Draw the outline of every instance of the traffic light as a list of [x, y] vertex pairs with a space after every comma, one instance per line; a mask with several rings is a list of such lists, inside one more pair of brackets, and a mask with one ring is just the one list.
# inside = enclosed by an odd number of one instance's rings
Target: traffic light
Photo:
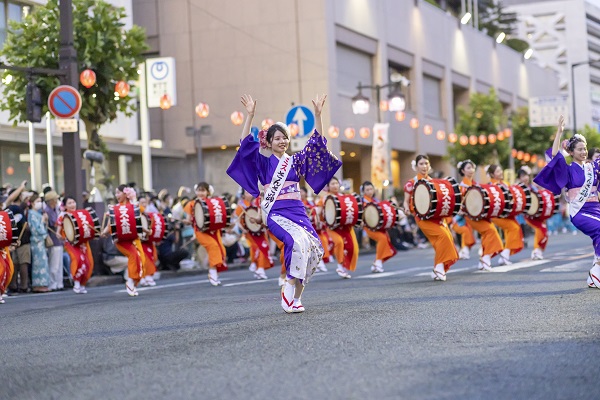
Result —
[[34, 83], [30, 81], [27, 85], [26, 90], [26, 112], [27, 120], [31, 122], [41, 122], [42, 118], [42, 100], [41, 91], [39, 87]]

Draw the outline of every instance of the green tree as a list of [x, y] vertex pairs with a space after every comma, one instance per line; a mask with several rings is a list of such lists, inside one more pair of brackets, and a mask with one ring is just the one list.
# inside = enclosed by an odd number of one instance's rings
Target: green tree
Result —
[[588, 151], [589, 150], [595, 147], [596, 148], [600, 148], [600, 135], [597, 129], [587, 125], [582, 129], [577, 132], [582, 135], [586, 138]]
[[[115, 83], [122, 80], [131, 83], [138, 79], [137, 69], [143, 58], [142, 53], [147, 49], [145, 33], [141, 27], [135, 26], [128, 30], [124, 29], [125, 8], [116, 7], [102, 0], [73, 0], [74, 45], [76, 50], [80, 71], [89, 68], [96, 73], [96, 84], [88, 89], [80, 84], [79, 89], [83, 101], [80, 117], [85, 123], [90, 149], [103, 149], [103, 143], [99, 135], [99, 129], [102, 125], [115, 119], [119, 111], [130, 117], [136, 109], [136, 104], [129, 95], [123, 98], [115, 97]], [[50, 0], [44, 5], [36, 6], [32, 13], [19, 22], [11, 22], [4, 47], [0, 53], [8, 65], [50, 68], [58, 69], [59, 33], [59, 11], [58, 0]], [[11, 120], [15, 124], [26, 120], [26, 109], [25, 94], [27, 79], [25, 74], [6, 70], [3, 74], [3, 94], [0, 100], [0, 109], [9, 111]], [[34, 78], [36, 84], [40, 87], [44, 103], [50, 93], [59, 83], [58, 77], [39, 76]], [[47, 111], [46, 104], [43, 111]]]
[[501, 1], [495, 0], [479, 0], [481, 12], [479, 22], [479, 29], [485, 32], [495, 40], [502, 31], [506, 34], [505, 44], [517, 52], [523, 52], [529, 48], [528, 42], [511, 36], [514, 32], [517, 21], [517, 17], [516, 13], [510, 13], [506, 12]]
[[[552, 146], [552, 141], [557, 128], [553, 127], [530, 127], [529, 122], [529, 111], [527, 107], [523, 107], [518, 109], [512, 117], [514, 141], [514, 148], [542, 158], [543, 159], [545, 151]], [[525, 164], [532, 164], [531, 162], [527, 163], [519, 160], [515, 160], [515, 165], [516, 169]]]
[[[495, 90], [491, 88], [488, 94], [473, 93], [470, 98], [468, 107], [458, 107], [458, 118], [456, 122], [455, 132], [460, 136], [464, 135], [478, 137], [482, 135], [496, 134], [502, 127], [506, 126], [507, 117], [503, 115], [503, 110], [502, 105], [497, 98]], [[469, 159], [479, 165], [494, 163], [507, 164], [510, 151], [507, 139], [493, 143], [480, 144], [472, 145], [468, 144], [464, 146], [457, 142], [453, 145], [450, 145], [448, 149], [451, 160], [454, 164], [459, 161]]]

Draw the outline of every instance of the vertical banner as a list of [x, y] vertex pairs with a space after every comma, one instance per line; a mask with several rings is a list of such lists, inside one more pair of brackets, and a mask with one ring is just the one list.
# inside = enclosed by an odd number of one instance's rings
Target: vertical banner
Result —
[[373, 130], [373, 141], [371, 167], [371, 180], [375, 187], [379, 188], [383, 188], [383, 182], [390, 179], [390, 147], [388, 135], [389, 123], [375, 123]]

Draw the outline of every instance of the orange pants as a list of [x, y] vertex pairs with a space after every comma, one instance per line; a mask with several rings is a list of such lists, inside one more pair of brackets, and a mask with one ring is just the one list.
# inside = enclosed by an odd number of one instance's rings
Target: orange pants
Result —
[[489, 255], [493, 257], [498, 254], [503, 250], [503, 245], [499, 235], [494, 225], [490, 221], [486, 220], [474, 221], [470, 219], [467, 219], [467, 224], [477, 231], [481, 236], [481, 243], [483, 255]]
[[329, 238], [326, 230], [318, 230], [317, 233], [321, 241], [324, 250], [323, 261], [326, 263], [330, 262], [330, 259], [331, 255], [329, 249]]
[[452, 225], [452, 230], [461, 236], [461, 248], [466, 247], [470, 249], [476, 242], [473, 230], [469, 225], [460, 226], [454, 222]]
[[14, 266], [8, 248], [2, 248], [0, 251], [0, 296], [5, 292], [7, 287], [11, 281], [14, 271]]
[[534, 238], [534, 249], [538, 249], [545, 250], [546, 246], [548, 242], [548, 232], [547, 225], [545, 220], [533, 219], [525, 218], [526, 223], [533, 228], [535, 233]]
[[120, 242], [116, 242], [115, 245], [120, 252], [128, 258], [128, 276], [137, 284], [142, 277], [145, 276], [144, 270], [146, 261], [144, 251], [140, 239], [135, 239], [134, 241]]
[[524, 244], [523, 233], [521, 228], [518, 222], [514, 218], [492, 218], [492, 222], [497, 226], [503, 230], [505, 242], [504, 249], [510, 249], [510, 253], [511, 255], [515, 254], [519, 252], [524, 248]]
[[78, 245], [73, 245], [67, 241], [64, 246], [65, 251], [67, 252], [70, 258], [70, 273], [74, 280], [80, 282], [81, 285], [85, 285], [92, 275], [94, 266], [94, 262], [90, 246], [88, 242]]
[[225, 249], [222, 243], [221, 239], [221, 235], [220, 231], [212, 232], [213, 233], [201, 232], [196, 230], [195, 232], [196, 238], [199, 244], [203, 246], [206, 250], [208, 255], [208, 261], [210, 268], [215, 268], [219, 269], [219, 267], [224, 265], [225, 254]]
[[147, 242], [142, 242], [142, 247], [144, 250], [145, 255], [144, 272], [144, 276], [152, 276], [156, 271], [156, 261], [158, 260], [156, 247], [154, 243], [149, 241], [145, 241]]
[[432, 245], [435, 251], [434, 265], [443, 264], [446, 273], [450, 268], [458, 259], [458, 253], [455, 247], [452, 234], [447, 226], [443, 221], [437, 220], [422, 220], [417, 218], [416, 221], [418, 226]]
[[338, 263], [343, 265], [347, 269], [351, 271], [355, 271], [359, 253], [357, 240], [352, 226], [344, 226], [334, 230], [328, 229], [327, 231], [333, 243], [333, 253]]
[[365, 228], [365, 233], [366, 231], [368, 237], [376, 242], [376, 260], [385, 261], [394, 256], [397, 252], [392, 244], [388, 234], [384, 231], [375, 231]]

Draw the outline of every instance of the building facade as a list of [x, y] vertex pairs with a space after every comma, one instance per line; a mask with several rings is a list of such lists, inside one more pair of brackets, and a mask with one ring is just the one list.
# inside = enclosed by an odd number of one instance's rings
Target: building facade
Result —
[[[543, 1], [535, 0], [506, 0], [507, 10], [517, 13], [519, 22], [517, 31], [519, 38], [528, 41], [534, 51], [531, 58], [542, 67], [551, 69], [558, 74], [561, 93], [569, 96], [571, 113], [568, 123], [568, 128], [573, 128], [575, 123], [580, 130], [587, 124], [599, 130], [600, 123], [600, 2], [588, 0]], [[598, 59], [597, 63], [588, 63]]]
[[[339, 137], [328, 137], [330, 148], [344, 160], [341, 176], [349, 181], [355, 192], [362, 181], [371, 178], [372, 134], [365, 139], [358, 134], [361, 127], [373, 128], [380, 111], [374, 101], [376, 93], [367, 89], [362, 92], [372, 100], [369, 114], [357, 115], [352, 114], [351, 99], [356, 95], [359, 82], [365, 85], [383, 85], [402, 74], [411, 84], [402, 87], [406, 100], [404, 121], [397, 121], [392, 113], [381, 111], [381, 120], [389, 123], [391, 151], [391, 184], [398, 189], [413, 175], [409, 162], [418, 152], [431, 155], [433, 167], [450, 173], [451, 169], [444, 158], [448, 141], [436, 139], [438, 129], [446, 134], [453, 131], [456, 107], [468, 103], [470, 92], [487, 92], [493, 87], [507, 111], [527, 104], [530, 96], [553, 95], [559, 93], [555, 73], [526, 60], [518, 53], [469, 26], [462, 26], [458, 20], [438, 8], [421, 0], [251, 0], [232, 2], [172, 0], [168, 2], [156, 0], [133, 0], [134, 22], [146, 28], [153, 55], [176, 57], [178, 105], [166, 111], [152, 111], [151, 121], [153, 138], [162, 140], [166, 148], [187, 152], [188, 168], [179, 163], [158, 165], [167, 178], [155, 177], [156, 184], [166, 186], [178, 175], [182, 184], [195, 182], [201, 174], [220, 191], [236, 192], [235, 183], [224, 174], [238, 146], [241, 127], [231, 124], [230, 113], [243, 110], [239, 101], [241, 93], [249, 93], [258, 99], [256, 125], [268, 118], [281, 122], [292, 106], [301, 104], [311, 108], [310, 101], [316, 93], [329, 93], [323, 118], [326, 131], [331, 126], [339, 127]], [[210, 127], [210, 134], [201, 136], [199, 141], [185, 135], [186, 128]], [[210, 105], [210, 115], [202, 120], [193, 112], [199, 101]], [[201, 147], [201, 172], [197, 166], [195, 144]], [[347, 127], [354, 128], [355, 136], [349, 139], [343, 134]], [[408, 121], [418, 119], [419, 127], [414, 129]], [[384, 88], [380, 94], [385, 99], [389, 92]], [[425, 125], [433, 135], [423, 134]]]

